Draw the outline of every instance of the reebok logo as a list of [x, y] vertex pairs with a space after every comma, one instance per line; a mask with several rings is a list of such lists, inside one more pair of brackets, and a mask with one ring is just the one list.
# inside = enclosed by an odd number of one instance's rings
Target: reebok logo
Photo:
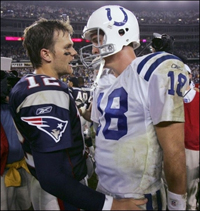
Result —
[[36, 111], [36, 115], [42, 115], [40, 114], [50, 113], [52, 109], [52, 106], [47, 106], [49, 107], [38, 108]]

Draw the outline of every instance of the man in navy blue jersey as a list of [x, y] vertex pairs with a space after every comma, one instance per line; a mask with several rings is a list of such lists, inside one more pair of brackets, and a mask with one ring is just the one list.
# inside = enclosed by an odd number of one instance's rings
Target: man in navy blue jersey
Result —
[[77, 53], [73, 47], [73, 43], [71, 37], [73, 30], [68, 20], [66, 21], [41, 19], [25, 29], [23, 44], [30, 58], [32, 64], [35, 69], [35, 73], [24, 76], [14, 87], [10, 95], [10, 103], [11, 111], [25, 155], [28, 166], [30, 171], [34, 177], [32, 184], [34, 210], [57, 210], [61, 209], [68, 210], [84, 209], [89, 210], [138, 210], [138, 205], [145, 204], [147, 200], [121, 199], [114, 199], [110, 196], [95, 191], [84, 185], [87, 171], [83, 133], [81, 129], [80, 114], [73, 98], [66, 84], [59, 80], [61, 76], [72, 73], [71, 63]]

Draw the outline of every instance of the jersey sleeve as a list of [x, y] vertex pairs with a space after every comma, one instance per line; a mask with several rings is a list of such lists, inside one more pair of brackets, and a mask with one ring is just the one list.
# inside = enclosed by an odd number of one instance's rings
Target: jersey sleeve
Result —
[[[37, 175], [39, 179], [42, 188], [51, 194], [56, 196], [60, 199], [65, 201], [78, 208], [86, 210], [101, 210], [103, 206], [105, 199], [105, 195], [86, 186], [82, 184], [77, 180], [69, 173], [70, 165], [69, 159], [66, 155], [66, 151], [62, 150], [63, 151], [57, 151], [53, 153], [42, 153], [33, 151], [34, 159], [37, 170]], [[48, 175], [47, 177], [47, 172], [52, 172]], [[47, 165], [48, 162], [52, 165]], [[81, 169], [78, 170], [81, 171]]]
[[171, 55], [171, 56], [166, 55], [162, 60], [162, 56], [160, 59], [160, 64], [154, 63], [149, 69], [149, 70], [157, 65], [152, 75], [149, 79], [148, 94], [149, 103], [149, 107], [151, 115], [152, 120], [154, 125], [164, 121], [173, 121], [184, 122], [184, 116], [183, 97], [185, 90], [188, 85], [188, 75], [183, 63], [176, 57]]

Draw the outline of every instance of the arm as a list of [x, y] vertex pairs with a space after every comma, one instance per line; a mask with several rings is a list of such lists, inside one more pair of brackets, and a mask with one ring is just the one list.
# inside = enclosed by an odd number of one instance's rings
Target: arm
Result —
[[84, 117], [83, 118], [90, 122], [92, 122], [91, 119], [91, 115], [92, 103], [91, 103], [88, 109], [83, 110], [79, 109], [80, 115]]
[[[149, 85], [148, 96], [150, 112], [157, 135], [157, 137], [163, 150], [164, 170], [167, 183], [169, 189], [167, 194], [168, 200], [168, 210], [177, 209], [181, 210], [185, 209], [185, 205], [186, 181], [186, 160], [185, 156], [184, 135], [184, 116], [183, 95], [189, 83], [187, 71], [184, 67], [184, 63], [179, 60], [178, 58], [168, 54], [163, 53], [164, 56], [160, 55], [162, 59], [158, 59], [160, 66], [154, 72], [154, 73], [150, 79]], [[166, 58], [172, 58], [167, 60]]]
[[[69, 172], [69, 161], [67, 154], [65, 150], [60, 151], [47, 153], [41, 153], [34, 151], [33, 153], [35, 165], [36, 166], [38, 179], [43, 189], [53, 195], [77, 207], [88, 210], [102, 210], [104, 203], [105, 199], [105, 195], [99, 192], [95, 191], [88, 187], [82, 184], [75, 179], [73, 177]], [[130, 199], [124, 199], [116, 200], [118, 199], [113, 199], [111, 210], [139, 210], [138, 205], [146, 204], [147, 200], [145, 199], [138, 200]], [[51, 172], [47, 175], [47, 172]]]
[[[42, 188], [46, 191], [55, 196], [71, 204], [76, 207], [84, 209], [92, 210], [101, 210], [103, 206], [105, 199], [105, 195], [101, 193], [95, 191], [82, 184], [77, 180], [73, 177], [73, 173], [71, 169], [69, 158], [66, 150], [62, 150], [54, 152], [43, 153], [32, 151], [34, 159], [35, 166], [38, 179]], [[48, 174], [47, 176], [47, 172], [49, 172]]]
[[164, 170], [169, 191], [176, 194], [181, 195], [185, 194], [186, 192], [186, 160], [185, 156], [184, 135], [184, 123], [172, 122], [163, 122], [161, 123], [160, 123], [155, 126], [158, 139], [163, 150], [164, 168]]

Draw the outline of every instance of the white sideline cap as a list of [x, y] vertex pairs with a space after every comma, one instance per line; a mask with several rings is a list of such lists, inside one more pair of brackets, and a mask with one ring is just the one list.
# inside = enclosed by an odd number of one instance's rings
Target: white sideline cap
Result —
[[11, 70], [11, 66], [12, 58], [5, 57], [1, 57], [1, 70], [4, 71], [10, 71]]

